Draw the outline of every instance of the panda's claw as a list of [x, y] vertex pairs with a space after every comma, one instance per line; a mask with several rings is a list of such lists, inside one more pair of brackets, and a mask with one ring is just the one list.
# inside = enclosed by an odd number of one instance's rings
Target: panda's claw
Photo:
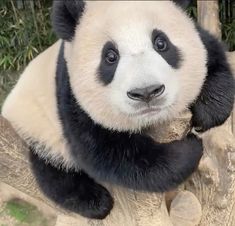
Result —
[[86, 190], [85, 194], [79, 193], [81, 194], [72, 194], [67, 198], [65, 200], [62, 206], [66, 209], [71, 210], [69, 211], [75, 212], [83, 216], [88, 218], [99, 219], [104, 219], [110, 212], [113, 207], [113, 199], [110, 194], [105, 188], [98, 184], [93, 184], [93, 187], [91, 191], [89, 187], [87, 192]]

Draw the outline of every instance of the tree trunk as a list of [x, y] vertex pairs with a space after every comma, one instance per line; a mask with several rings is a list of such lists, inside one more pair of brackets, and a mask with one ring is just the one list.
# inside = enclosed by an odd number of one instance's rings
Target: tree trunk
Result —
[[[202, 206], [202, 218], [199, 226], [220, 226], [224, 225], [233, 226], [235, 225], [235, 168], [235, 140], [233, 132], [232, 134], [234, 122], [234, 113], [231, 117], [223, 126], [211, 130], [203, 135], [204, 146], [204, 155], [199, 167], [199, 169], [189, 181], [185, 185], [186, 189], [194, 193], [199, 200]], [[198, 1], [198, 22], [203, 27], [219, 38], [221, 37], [218, 6], [218, 1]], [[235, 72], [235, 53], [229, 53], [228, 55], [231, 65]]]
[[208, 30], [214, 35], [218, 38], [221, 38], [221, 31], [220, 27], [221, 27], [219, 19], [219, 5], [217, 0], [207, 1], [209, 0], [199, 0], [197, 1], [198, 15], [198, 23], [204, 28]]

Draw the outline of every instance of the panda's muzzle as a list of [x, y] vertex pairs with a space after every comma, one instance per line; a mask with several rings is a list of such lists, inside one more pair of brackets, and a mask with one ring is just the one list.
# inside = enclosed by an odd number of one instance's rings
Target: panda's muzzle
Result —
[[131, 99], [136, 101], [140, 101], [148, 103], [154, 99], [155, 99], [159, 97], [164, 93], [165, 89], [165, 85], [161, 85], [157, 84], [158, 85], [153, 85], [143, 88], [138, 88], [131, 90], [127, 92], [127, 96]]

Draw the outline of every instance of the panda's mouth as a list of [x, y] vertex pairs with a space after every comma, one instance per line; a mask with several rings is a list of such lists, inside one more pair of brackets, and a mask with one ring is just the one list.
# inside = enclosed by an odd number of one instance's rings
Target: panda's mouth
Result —
[[160, 112], [161, 110], [161, 108], [146, 108], [146, 109], [139, 111], [131, 115], [134, 116], [142, 116], [155, 114]]

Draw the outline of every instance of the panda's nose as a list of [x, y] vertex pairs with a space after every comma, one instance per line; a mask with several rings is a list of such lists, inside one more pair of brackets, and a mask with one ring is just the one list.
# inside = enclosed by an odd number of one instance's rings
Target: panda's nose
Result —
[[165, 85], [161, 85], [157, 84], [158, 85], [153, 85], [143, 88], [138, 88], [131, 90], [128, 93], [127, 91], [127, 95], [130, 99], [134, 100], [139, 101], [149, 102], [154, 99], [161, 96], [164, 93], [165, 89]]

